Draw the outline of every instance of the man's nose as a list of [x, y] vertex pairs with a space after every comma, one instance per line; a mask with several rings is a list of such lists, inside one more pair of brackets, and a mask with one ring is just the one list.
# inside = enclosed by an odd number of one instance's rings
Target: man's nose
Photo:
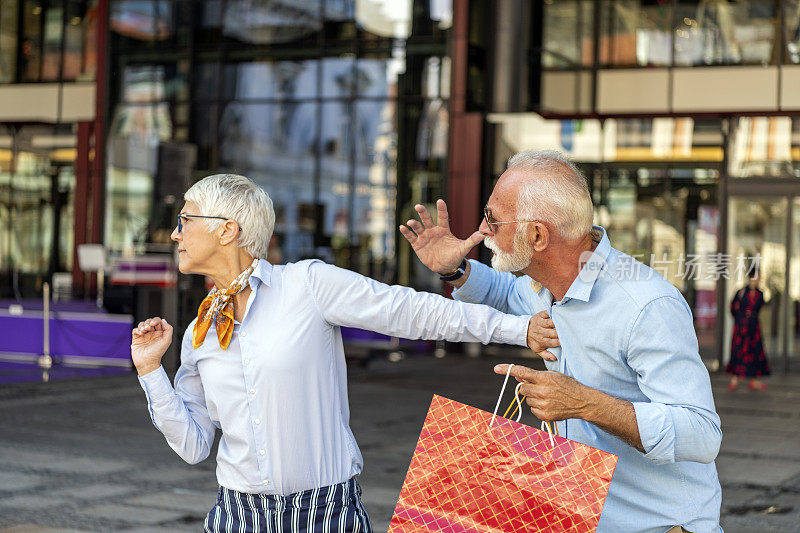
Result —
[[178, 233], [177, 228], [176, 226], [173, 230], [173, 231], [170, 236], [171, 240], [178, 242], [180, 233]]
[[482, 234], [487, 235], [493, 235], [493, 233], [490, 226], [487, 222], [485, 218], [483, 218], [479, 227], [479, 230]]

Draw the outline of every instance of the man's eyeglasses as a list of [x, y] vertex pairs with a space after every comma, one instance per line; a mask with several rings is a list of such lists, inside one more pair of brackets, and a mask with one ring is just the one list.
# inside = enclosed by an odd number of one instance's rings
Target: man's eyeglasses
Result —
[[491, 210], [488, 206], [485, 206], [483, 212], [484, 210], [484, 219], [492, 233], [496, 233], [496, 225], [500, 224], [521, 223], [538, 222], [542, 222], [539, 220], [522, 220], [502, 221], [498, 221], [493, 218]]
[[[183, 220], [190, 218], [203, 218], [210, 219], [231, 220], [224, 217], [211, 216], [195, 215], [180, 213], [178, 216], [178, 222], [177, 227], [178, 233], [181, 233], [182, 231]], [[242, 231], [241, 225], [238, 230]]]

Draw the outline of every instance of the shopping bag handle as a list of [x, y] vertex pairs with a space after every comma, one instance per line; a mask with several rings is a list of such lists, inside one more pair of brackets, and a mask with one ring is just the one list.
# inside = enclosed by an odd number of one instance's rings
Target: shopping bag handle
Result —
[[[492, 427], [496, 418], [510, 375], [512, 369], [515, 364], [509, 364], [505, 378], [489, 426]], [[519, 422], [522, 415], [522, 405], [519, 396], [519, 391], [523, 383], [518, 383], [514, 392], [514, 400], [517, 404], [518, 409], [518, 413], [515, 421]], [[553, 438], [553, 430], [549, 422], [545, 421], [541, 421], [541, 430], [547, 432], [552, 446], [555, 446], [555, 442]]]
[[[507, 371], [493, 415], [488, 427], [492, 427], [496, 418], [502, 399], [506, 387], [509, 379], [511, 370], [515, 365], [513, 364], [509, 364]], [[514, 399], [517, 403], [519, 408], [519, 413], [517, 414], [516, 421], [519, 422], [522, 415], [522, 406], [519, 397], [519, 390], [523, 383], [519, 383], [515, 388]]]

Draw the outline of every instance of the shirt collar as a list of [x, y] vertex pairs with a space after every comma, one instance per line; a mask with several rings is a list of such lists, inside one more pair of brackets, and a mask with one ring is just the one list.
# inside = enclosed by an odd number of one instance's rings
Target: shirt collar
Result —
[[260, 258], [250, 277], [249, 282], [251, 289], [255, 289], [258, 283], [263, 283], [269, 287], [271, 284], [271, 275], [273, 271], [273, 265], [263, 258]]
[[605, 229], [600, 226], [593, 226], [592, 231], [593, 240], [597, 241], [599, 236], [599, 243], [580, 271], [565, 295], [564, 299], [575, 299], [588, 302], [594, 285], [601, 272], [607, 268], [606, 263], [611, 250], [611, 246]]

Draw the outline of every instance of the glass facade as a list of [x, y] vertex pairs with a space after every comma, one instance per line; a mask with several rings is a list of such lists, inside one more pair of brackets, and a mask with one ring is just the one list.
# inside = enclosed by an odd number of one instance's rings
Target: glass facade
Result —
[[90, 81], [94, 79], [97, 59], [94, 43], [97, 35], [97, 0], [0, 0], [0, 83], [74, 81]]
[[395, 252], [397, 214], [426, 199], [413, 185], [420, 174], [442, 186], [447, 139], [448, 60], [444, 54], [453, 12], [449, 1], [420, 0], [396, 2], [368, 0], [334, 0], [270, 2], [227, 0], [203, 1], [111, 1], [113, 121], [109, 140], [107, 213], [116, 214], [106, 218], [106, 245], [115, 251], [129, 250], [169, 235], [159, 223], [170, 224], [174, 217], [158, 215], [160, 211], [181, 209], [180, 195], [191, 183], [169, 183], [160, 171], [159, 144], [182, 143], [197, 146], [197, 162], [189, 181], [220, 172], [242, 173], [260, 184], [273, 198], [277, 219], [271, 257], [288, 262], [315, 256], [389, 282], [412, 272], [399, 273]]
[[800, 62], [800, 3], [796, 0], [744, 0], [735, 2], [695, 0], [668, 0], [655, 2], [644, 0], [566, 0], [544, 3], [542, 31], [543, 37], [543, 65], [548, 68], [623, 67], [796, 64]]
[[68, 272], [72, 269], [73, 235], [72, 230], [75, 180], [73, 162], [75, 158], [74, 133], [70, 127], [40, 126], [4, 127], [0, 130], [0, 260], [3, 297], [29, 297], [39, 292], [43, 281], [47, 281], [53, 272]]

